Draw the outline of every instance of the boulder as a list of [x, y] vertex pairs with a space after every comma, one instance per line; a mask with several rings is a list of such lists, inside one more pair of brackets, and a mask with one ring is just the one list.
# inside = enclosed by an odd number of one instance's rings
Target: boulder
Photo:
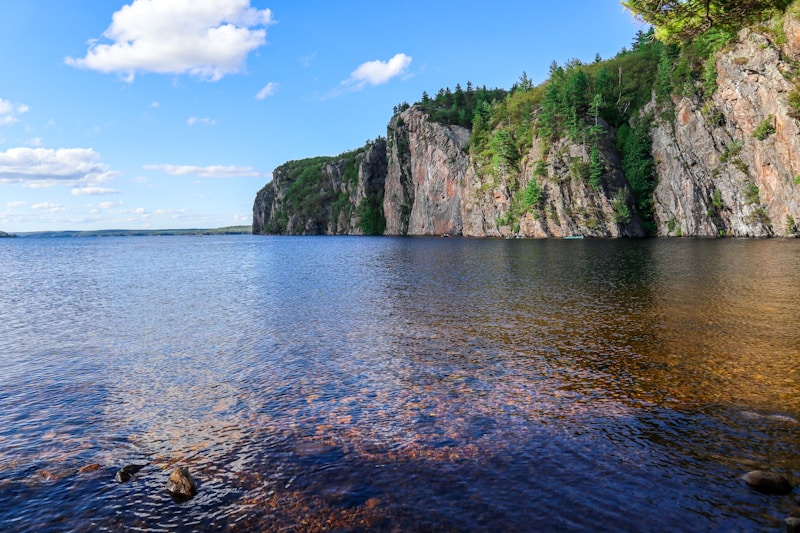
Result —
[[167, 491], [174, 497], [184, 499], [189, 499], [196, 495], [197, 491], [197, 485], [195, 480], [191, 475], [187, 467], [177, 467], [170, 475], [167, 484]]
[[776, 494], [783, 495], [791, 493], [794, 488], [789, 481], [781, 474], [774, 472], [757, 470], [749, 472], [742, 478], [748, 486], [762, 493], [769, 494]]

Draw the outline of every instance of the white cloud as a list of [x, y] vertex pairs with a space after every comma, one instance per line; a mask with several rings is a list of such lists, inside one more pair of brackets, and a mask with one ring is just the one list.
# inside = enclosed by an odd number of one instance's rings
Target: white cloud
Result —
[[121, 191], [114, 189], [102, 187], [90, 186], [89, 187], [73, 188], [71, 192], [75, 196], [98, 195], [120, 194]]
[[379, 85], [387, 82], [392, 78], [397, 76], [403, 74], [413, 59], [405, 54], [399, 53], [386, 62], [377, 60], [364, 63], [351, 73], [349, 81], [358, 84], [362, 84]]
[[54, 202], [45, 202], [41, 203], [38, 203], [31, 206], [32, 209], [39, 210], [46, 213], [54, 213], [66, 210], [66, 207]]
[[13, 202], [8, 202], [4, 205], [9, 208], [12, 208], [21, 207], [27, 204], [27, 202], [21, 201], [11, 201]]
[[262, 177], [264, 174], [255, 170], [251, 167], [243, 167], [216, 165], [201, 167], [202, 166], [180, 165], [162, 164], [160, 165], [147, 165], [143, 167], [144, 169], [162, 172], [174, 176], [192, 176], [204, 178], [230, 178], [253, 177]]
[[102, 202], [96, 205], [97, 208], [107, 210], [115, 208], [113, 207], [118, 207], [123, 205], [123, 201], [117, 201], [113, 202], [109, 201], [110, 202]]
[[187, 121], [187, 126], [192, 126], [199, 123], [199, 124], [216, 125], [216, 120], [210, 118], [206, 118], [190, 117]]
[[211, 81], [217, 81], [227, 74], [239, 72], [248, 54], [266, 43], [266, 26], [273, 23], [270, 9], [259, 10], [250, 6], [250, 0], [135, 0], [130, 4], [124, 6], [113, 15], [111, 24], [102, 35], [111, 43], [102, 43], [91, 41], [86, 56], [82, 58], [67, 57], [65, 61], [72, 66], [100, 71], [122, 73], [130, 83], [137, 72], [151, 72], [177, 74], [186, 73]]
[[17, 183], [33, 188], [49, 187], [60, 184], [74, 186], [90, 186], [105, 182], [117, 176], [117, 172], [109, 170], [108, 166], [101, 162], [99, 154], [90, 148], [71, 148], [53, 149], [18, 147], [0, 153], [0, 183]]
[[134, 211], [135, 214], [145, 214], [146, 210], [144, 208], [140, 207], [141, 208], [136, 208]]
[[413, 58], [402, 53], [398, 53], [387, 61], [378, 60], [366, 62], [357, 67], [350, 75], [348, 79], [342, 82], [339, 87], [327, 95], [326, 98], [336, 97], [347, 92], [352, 92], [359, 91], [368, 85], [374, 86], [386, 83], [391, 79], [405, 73]]
[[37, 137], [29, 139], [28, 144], [33, 147], [41, 147], [43, 143], [43, 139], [39, 137]]
[[150, 105], [151, 108], [158, 108], [160, 107], [160, 103], [157, 101], [153, 101]]
[[263, 100], [268, 97], [274, 95], [278, 88], [278, 84], [273, 82], [269, 82], [257, 93], [256, 98], [258, 100]]
[[0, 126], [11, 125], [19, 121], [19, 115], [23, 114], [29, 111], [29, 107], [23, 104], [15, 104], [7, 100], [0, 98]]

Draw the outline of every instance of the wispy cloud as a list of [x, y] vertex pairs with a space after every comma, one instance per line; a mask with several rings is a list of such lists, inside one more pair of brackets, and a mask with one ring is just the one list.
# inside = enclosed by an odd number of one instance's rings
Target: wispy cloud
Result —
[[102, 195], [121, 194], [121, 191], [114, 189], [101, 187], [91, 186], [90, 187], [72, 188], [71, 194], [77, 196]]
[[402, 53], [398, 53], [387, 61], [376, 60], [366, 62], [357, 67], [350, 75], [348, 79], [341, 82], [339, 86], [328, 94], [325, 98], [332, 98], [350, 92], [356, 92], [362, 90], [368, 85], [373, 86], [384, 84], [393, 78], [403, 75], [411, 64], [412, 58]]
[[250, 6], [250, 0], [205, 0], [199, 1], [179, 0], [135, 0], [114, 13], [110, 25], [102, 35], [108, 42], [90, 41], [86, 56], [82, 58], [66, 57], [65, 62], [69, 65], [108, 73], [113, 72], [121, 74], [131, 83], [138, 72], [148, 72], [176, 74], [186, 73], [211, 81], [217, 81], [226, 75], [240, 71], [248, 54], [266, 43], [266, 27], [273, 22], [271, 11], [267, 9], [260, 10]]
[[15, 104], [7, 100], [0, 98], [0, 126], [4, 126], [11, 125], [19, 121], [19, 116], [29, 111], [29, 107], [23, 104]]
[[100, 155], [91, 148], [71, 148], [53, 149], [18, 147], [0, 153], [0, 183], [15, 183], [34, 188], [50, 187], [61, 184], [76, 187], [89, 187], [111, 180], [119, 174], [111, 169], [100, 161]]
[[250, 167], [242, 167], [218, 165], [206, 166], [176, 165], [166, 164], [160, 164], [156, 165], [147, 165], [142, 168], [149, 170], [162, 172], [174, 176], [191, 176], [203, 178], [231, 178], [254, 177], [263, 177], [264, 174]]
[[41, 211], [47, 213], [54, 213], [58, 212], [65, 211], [67, 208], [55, 202], [44, 202], [42, 203], [38, 203], [31, 206], [32, 209]]
[[194, 117], [190, 117], [187, 121], [187, 126], [193, 126], [197, 124], [216, 125], [216, 120], [210, 118]]
[[279, 84], [272, 82], [268, 82], [256, 95], [256, 100], [263, 100], [270, 96], [274, 95], [278, 88]]

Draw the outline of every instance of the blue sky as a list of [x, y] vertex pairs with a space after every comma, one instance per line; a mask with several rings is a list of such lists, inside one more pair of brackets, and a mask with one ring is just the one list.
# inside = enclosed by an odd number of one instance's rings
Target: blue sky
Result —
[[0, 231], [168, 228], [209, 228], [250, 223], [254, 194], [271, 179], [271, 171], [285, 161], [321, 155], [336, 155], [385, 133], [393, 106], [457, 84], [509, 88], [525, 71], [536, 84], [545, 80], [551, 62], [612, 56], [630, 44], [640, 25], [616, 0], [452, 2], [406, 0], [402, 2], [245, 0], [0, 0], [0, 191]]

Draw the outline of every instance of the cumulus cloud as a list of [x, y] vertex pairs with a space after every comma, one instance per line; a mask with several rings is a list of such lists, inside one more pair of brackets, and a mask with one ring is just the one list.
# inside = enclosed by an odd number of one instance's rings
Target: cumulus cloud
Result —
[[256, 98], [258, 100], [263, 100], [268, 97], [274, 95], [278, 87], [278, 84], [273, 82], [269, 82], [257, 93]]
[[113, 202], [109, 201], [110, 202], [102, 202], [98, 204], [97, 203], [97, 208], [106, 210], [121, 206], [123, 205], [123, 201], [117, 201]]
[[250, 167], [243, 167], [216, 165], [201, 167], [202, 166], [181, 165], [162, 164], [158, 165], [147, 165], [143, 167], [144, 169], [162, 172], [174, 176], [191, 176], [205, 178], [230, 178], [253, 177], [263, 177], [262, 173]]
[[216, 120], [210, 118], [190, 117], [187, 121], [188, 126], [193, 126], [199, 123], [199, 124], [216, 125]]
[[334, 97], [349, 92], [360, 91], [368, 85], [374, 86], [384, 84], [393, 78], [404, 74], [411, 63], [412, 58], [402, 53], [398, 53], [387, 61], [378, 60], [365, 62], [359, 66], [351, 73], [349, 78], [341, 83], [339, 87], [330, 93], [327, 97]]
[[271, 11], [267, 9], [260, 10], [250, 6], [250, 0], [136, 0], [124, 6], [113, 15], [111, 24], [102, 35], [108, 42], [91, 41], [86, 56], [82, 58], [66, 57], [66, 63], [75, 67], [124, 74], [126, 81], [133, 81], [135, 74], [141, 72], [179, 74], [186, 73], [211, 81], [217, 81], [227, 74], [240, 72], [248, 54], [266, 43], [266, 27], [273, 22]]
[[10, 125], [18, 122], [19, 116], [29, 111], [29, 107], [23, 104], [15, 104], [7, 100], [0, 98], [0, 126]]
[[18, 147], [0, 153], [0, 183], [11, 184], [20, 184], [34, 188], [48, 187], [61, 184], [76, 187], [82, 186], [88, 187], [108, 181], [117, 176], [116, 172], [109, 170], [109, 167], [100, 161], [100, 155], [91, 148], [71, 148], [53, 149]]
[[114, 189], [102, 187], [90, 186], [88, 187], [72, 188], [71, 194], [76, 196], [99, 195], [120, 194], [121, 191]]

